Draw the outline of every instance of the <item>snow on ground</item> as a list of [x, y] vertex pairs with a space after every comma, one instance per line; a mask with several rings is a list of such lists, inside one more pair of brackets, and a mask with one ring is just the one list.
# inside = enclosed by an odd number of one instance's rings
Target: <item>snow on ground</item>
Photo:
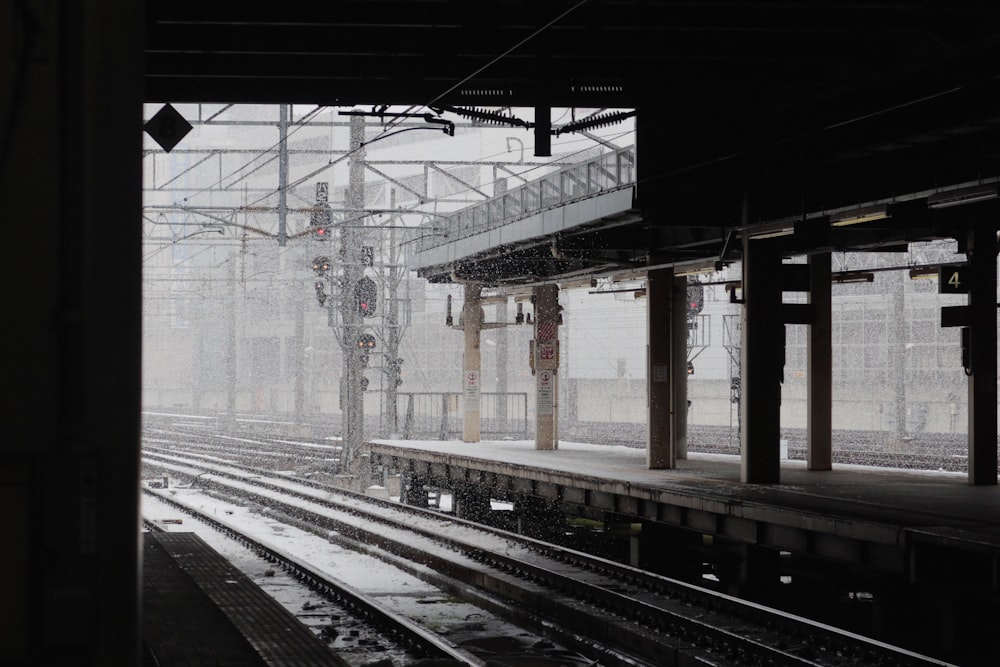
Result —
[[[496, 619], [489, 618], [476, 606], [458, 601], [418, 578], [370, 556], [346, 549], [321, 537], [283, 523], [262, 513], [256, 508], [235, 505], [204, 494], [196, 489], [173, 487], [158, 493], [169, 494], [172, 499], [211, 515], [216, 520], [250, 534], [269, 547], [309, 563], [324, 574], [370, 596], [377, 597], [381, 604], [398, 614], [415, 621], [431, 631], [467, 640], [471, 627], [473, 640], [483, 641], [482, 637], [517, 636], [523, 639], [526, 635], [519, 629]], [[142, 516], [151, 520], [181, 519], [184, 523], [170, 526], [171, 530], [194, 532], [317, 632], [330, 622], [331, 608], [325, 601], [291, 578], [274, 572], [274, 566], [257, 557], [208, 526], [148, 494], [143, 494]], [[341, 654], [362, 650], [357, 644], [357, 638], [341, 634], [331, 646]], [[364, 647], [364, 662], [373, 659], [371, 647]]]

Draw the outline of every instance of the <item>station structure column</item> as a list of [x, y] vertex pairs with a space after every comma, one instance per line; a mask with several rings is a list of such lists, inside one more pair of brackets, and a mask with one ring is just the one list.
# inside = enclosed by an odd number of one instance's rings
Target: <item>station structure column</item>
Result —
[[556, 390], [556, 375], [558, 371], [558, 324], [559, 310], [557, 285], [541, 285], [533, 288], [535, 303], [535, 334], [533, 350], [536, 388], [535, 435], [535, 450], [552, 450], [558, 448], [558, 422]]
[[810, 321], [807, 345], [807, 470], [832, 470], [832, 302], [831, 289], [832, 283], [831, 256], [829, 252], [808, 256]]
[[967, 235], [967, 249], [969, 268], [968, 324], [969, 328], [968, 365], [965, 370], [968, 377], [968, 482], [974, 485], [996, 485], [998, 481], [997, 472], [997, 277], [997, 208], [991, 206], [988, 210], [992, 219], [972, 226]]
[[783, 358], [784, 324], [781, 305], [781, 255], [776, 245], [765, 240], [745, 237], [743, 243], [743, 294], [741, 368], [742, 372], [741, 413], [741, 481], [748, 483], [778, 483], [780, 479], [780, 407]]
[[671, 469], [676, 467], [674, 416], [675, 407], [672, 394], [673, 378], [672, 367], [676, 362], [672, 341], [674, 337], [673, 316], [675, 301], [674, 277], [672, 268], [648, 270], [646, 278], [647, 316], [647, 466], [651, 469]]
[[464, 336], [463, 374], [464, 400], [463, 423], [463, 441], [469, 443], [481, 442], [481, 363], [480, 334], [483, 322], [481, 300], [482, 284], [469, 283], [464, 285], [464, 302], [462, 311], [461, 322]]
[[688, 373], [687, 360], [689, 331], [688, 306], [688, 277], [674, 275], [672, 285], [671, 310], [671, 396], [673, 444], [676, 459], [687, 459]]

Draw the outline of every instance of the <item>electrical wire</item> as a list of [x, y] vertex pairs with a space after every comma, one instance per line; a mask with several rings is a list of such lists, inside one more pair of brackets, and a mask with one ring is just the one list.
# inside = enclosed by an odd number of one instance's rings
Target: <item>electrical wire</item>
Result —
[[[216, 181], [184, 198], [185, 202], [192, 198], [211, 190], [220, 185], [227, 179], [243, 171], [258, 160], [266, 156], [270, 156], [268, 160], [254, 169], [254, 172], [277, 159], [278, 155], [272, 155], [273, 151], [280, 146], [281, 140], [264, 149], [238, 167]], [[321, 104], [294, 123], [294, 129], [286, 133], [285, 140], [307, 126], [309, 120], [327, 107]], [[250, 175], [246, 174], [229, 186]]]
[[[564, 11], [502, 53], [494, 57], [488, 62], [441, 93], [425, 104], [420, 106], [412, 107], [408, 110], [423, 108], [429, 108], [444, 97], [507, 56], [576, 10], [589, 0], [581, 0]], [[394, 126], [390, 121], [388, 129]]]

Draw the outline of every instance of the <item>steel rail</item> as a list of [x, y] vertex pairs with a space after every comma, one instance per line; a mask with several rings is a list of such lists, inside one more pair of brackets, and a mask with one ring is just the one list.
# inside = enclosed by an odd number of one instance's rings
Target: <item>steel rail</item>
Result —
[[254, 552], [269, 562], [277, 564], [315, 592], [355, 612], [358, 618], [375, 627], [384, 628], [383, 635], [395, 643], [405, 646], [417, 657], [450, 660], [463, 664], [479, 667], [485, 665], [484, 661], [465, 651], [457, 648], [410, 620], [382, 606], [365, 594], [344, 583], [331, 579], [301, 559], [266, 545], [228, 523], [208, 515], [175, 500], [167, 494], [144, 488], [144, 492], [200, 520]]
[[[334, 490], [320, 484], [249, 467], [254, 479], [220, 469], [224, 466], [206, 466], [213, 478], [230, 476], [244, 484], [258, 486], [363, 517], [374, 527], [366, 528], [314, 513], [316, 522], [409, 558], [419, 557], [449, 571], [450, 576], [465, 577], [470, 583], [510, 588], [512, 584], [497, 579], [487, 584], [482, 571], [459, 573], [452, 562], [390, 538], [379, 526], [400, 526], [487, 565], [569, 595], [573, 595], [606, 610], [607, 614], [643, 624], [655, 633], [666, 632], [719, 655], [726, 654], [737, 663], [815, 665], [845, 664], [830, 660], [830, 656], [847, 655], [857, 664], [943, 665], [947, 663], [833, 627], [628, 566], [449, 516], [446, 522], [521, 544], [536, 557], [546, 557], [548, 563], [533, 563], [443, 535], [440, 529], [423, 529], [404, 518], [395, 521], [385, 515], [291, 490], [276, 482], [292, 482], [313, 488]], [[442, 519], [440, 514], [335, 489], [338, 495], [363, 499], [365, 504], [389, 508], [406, 516], [418, 515]], [[649, 658], [664, 648], [663, 644], [632, 632], [631, 644]], [[682, 614], [669, 599], [683, 602], [678, 606], [698, 605], [703, 616], [710, 610], [716, 626], [689, 618], [690, 610]], [[607, 578], [602, 584], [585, 581], [580, 572]], [[279, 501], [270, 496], [256, 499], [273, 507]], [[721, 627], [738, 619], [738, 633]], [[284, 504], [287, 511], [302, 515], [302, 507]], [[555, 571], [565, 566], [577, 569], [576, 575]], [[535, 596], [534, 602], [543, 606], [555, 603]], [[799, 637], [794, 647], [786, 649], [788, 637]], [[750, 634], [749, 622], [758, 628], [753, 631], [759, 639], [743, 635]], [[629, 628], [618, 627], [617, 632], [629, 634]]]

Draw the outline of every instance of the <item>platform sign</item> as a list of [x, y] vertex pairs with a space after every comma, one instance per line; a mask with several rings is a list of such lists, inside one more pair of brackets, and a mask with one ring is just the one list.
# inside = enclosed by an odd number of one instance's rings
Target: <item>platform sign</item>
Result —
[[654, 363], [652, 367], [652, 379], [654, 383], [666, 383], [670, 381], [670, 368], [669, 364], [661, 363]]
[[480, 398], [480, 372], [476, 370], [465, 371], [464, 392], [465, 410], [478, 410]]
[[542, 415], [553, 415], [554, 394], [555, 376], [553, 370], [540, 370], [536, 378], [536, 395], [537, 414]]
[[971, 285], [970, 281], [969, 268], [967, 265], [941, 265], [939, 269], [938, 283], [939, 289], [939, 293], [964, 294], [969, 293]]

